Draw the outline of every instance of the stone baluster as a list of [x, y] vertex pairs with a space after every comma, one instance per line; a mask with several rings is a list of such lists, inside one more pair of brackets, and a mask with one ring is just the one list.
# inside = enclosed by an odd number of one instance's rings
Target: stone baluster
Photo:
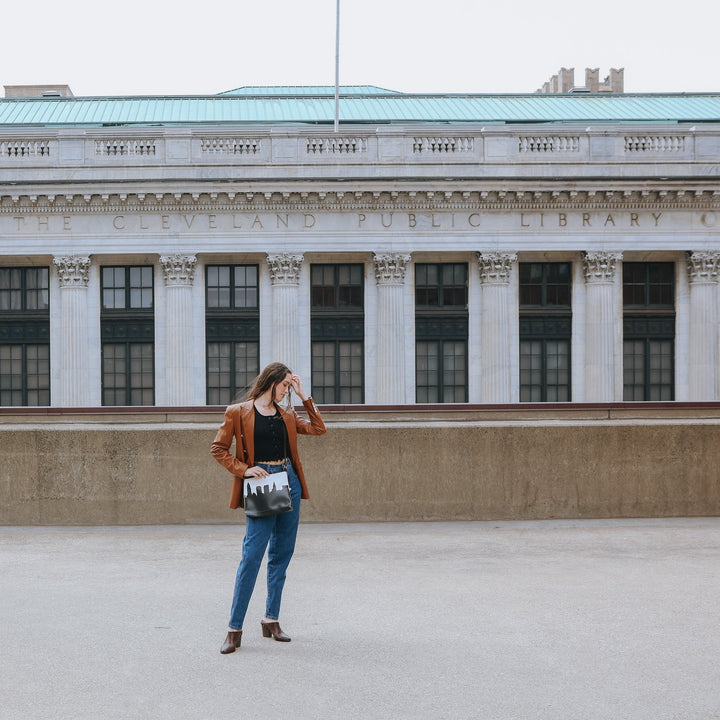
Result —
[[513, 325], [510, 321], [510, 303], [511, 299], [510, 276], [513, 264], [518, 260], [516, 254], [503, 252], [479, 252], [477, 255], [480, 271], [482, 302], [482, 310], [480, 340], [481, 364], [481, 403], [507, 403], [512, 401], [512, 381], [511, 334]]
[[169, 406], [185, 406], [194, 404], [193, 358], [195, 338], [193, 330], [193, 315], [192, 290], [197, 259], [194, 255], [175, 254], [160, 256], [165, 288], [165, 399]]
[[615, 290], [615, 283], [617, 263], [622, 260], [622, 254], [602, 251], [589, 251], [584, 253], [584, 274], [586, 286], [586, 304], [585, 327], [586, 336], [585, 355], [585, 399], [589, 402], [610, 402], [622, 399], [616, 396], [616, 330], [621, 326], [622, 318], [617, 316], [619, 307]]
[[689, 342], [688, 363], [689, 401], [718, 401], [718, 274], [720, 270], [720, 252], [688, 252], [688, 267], [690, 295]]
[[89, 256], [59, 256], [52, 259], [58, 274], [60, 290], [60, 353], [59, 392], [55, 395], [53, 404], [63, 407], [80, 407], [92, 405], [91, 388], [88, 382], [88, 288], [90, 261]]
[[304, 255], [284, 252], [267, 256], [272, 286], [272, 361], [282, 362], [295, 371], [300, 365], [299, 327], [300, 275]]
[[409, 254], [395, 253], [376, 253], [373, 257], [377, 287], [377, 402], [385, 404], [402, 404], [406, 403], [405, 392], [405, 354], [406, 356], [404, 305], [404, 289], [407, 265], [411, 258]]

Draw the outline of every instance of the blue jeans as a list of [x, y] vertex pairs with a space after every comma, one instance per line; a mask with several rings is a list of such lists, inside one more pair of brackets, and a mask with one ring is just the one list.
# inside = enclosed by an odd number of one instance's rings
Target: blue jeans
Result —
[[237, 573], [229, 625], [230, 629], [241, 630], [242, 626], [266, 548], [268, 547], [266, 616], [271, 619], [278, 620], [282, 594], [285, 581], [287, 568], [294, 551], [300, 515], [301, 484], [292, 464], [288, 462], [286, 466], [257, 464], [271, 474], [287, 470], [291, 493], [293, 510], [282, 514], [261, 518], [246, 517], [246, 528], [241, 560]]

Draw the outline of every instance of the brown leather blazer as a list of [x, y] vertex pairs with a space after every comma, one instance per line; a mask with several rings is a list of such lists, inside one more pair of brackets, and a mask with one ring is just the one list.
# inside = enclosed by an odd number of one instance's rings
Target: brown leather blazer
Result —
[[[253, 400], [231, 405], [226, 410], [223, 425], [219, 428], [211, 448], [211, 453], [217, 461], [229, 470], [234, 476], [230, 504], [230, 508], [235, 509], [243, 506], [243, 478], [247, 469], [255, 464], [254, 451], [254, 416]], [[286, 426], [289, 446], [289, 456], [301, 482], [303, 500], [309, 498], [306, 482], [297, 449], [297, 434], [312, 435], [322, 435], [327, 431], [317, 407], [311, 397], [302, 403], [309, 414], [309, 421], [299, 417], [293, 408], [288, 410], [276, 405]], [[230, 454], [230, 448], [235, 439], [235, 455]]]

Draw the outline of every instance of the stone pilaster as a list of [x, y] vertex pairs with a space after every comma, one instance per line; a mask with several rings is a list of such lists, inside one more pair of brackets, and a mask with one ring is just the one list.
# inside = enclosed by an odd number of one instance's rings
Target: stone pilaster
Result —
[[404, 329], [405, 324], [404, 311], [404, 288], [407, 264], [411, 258], [409, 254], [395, 253], [376, 253], [373, 258], [377, 289], [377, 402], [385, 404], [402, 404], [406, 403], [405, 392], [405, 359], [406, 349]]
[[513, 324], [510, 320], [511, 289], [510, 284], [511, 271], [517, 260], [516, 254], [501, 252], [477, 252], [479, 266], [482, 292], [482, 310], [480, 340], [481, 364], [481, 403], [507, 403], [512, 401], [512, 369], [513, 365], [511, 356]]
[[194, 255], [175, 254], [161, 256], [160, 260], [165, 288], [165, 327], [164, 331], [165, 345], [165, 402], [171, 406], [185, 406], [194, 404], [193, 381], [193, 356], [196, 339], [193, 330], [193, 315], [192, 290], [197, 259]]
[[[303, 260], [303, 254], [283, 253], [268, 255], [267, 260], [269, 268], [272, 288], [272, 360], [284, 363], [294, 371], [299, 367], [300, 357], [300, 333], [298, 308], [300, 303], [300, 276]], [[305, 332], [310, 332], [308, 327]]]
[[616, 394], [616, 369], [615, 364], [617, 331], [622, 325], [622, 317], [619, 312], [620, 306], [617, 300], [615, 286], [617, 263], [622, 260], [622, 253], [595, 251], [587, 251], [583, 256], [586, 291], [586, 305], [585, 328], [586, 334], [585, 357], [585, 399], [589, 402], [610, 402], [621, 399]]
[[712, 252], [687, 252], [690, 297], [689, 340], [688, 365], [689, 401], [718, 401], [718, 281], [720, 269], [720, 252]]
[[88, 382], [88, 358], [90, 350], [88, 346], [88, 288], [90, 261], [89, 256], [57, 256], [53, 260], [58, 276], [60, 291], [60, 334], [59, 338], [60, 350], [60, 382], [59, 392], [55, 394], [54, 404], [64, 407], [82, 407], [91, 405], [91, 388]]

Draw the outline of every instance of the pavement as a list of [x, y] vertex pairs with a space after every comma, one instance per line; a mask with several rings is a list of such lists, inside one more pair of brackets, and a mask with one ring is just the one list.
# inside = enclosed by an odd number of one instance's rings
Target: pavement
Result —
[[261, 574], [249, 611], [240, 651], [220, 656], [243, 533], [243, 526], [47, 527], [0, 527], [0, 720], [210, 719], [507, 720], [711, 720], [720, 717], [720, 517], [707, 519], [302, 525], [285, 590], [281, 623], [293, 642], [281, 643], [262, 638], [259, 624], [264, 608], [264, 578]]

